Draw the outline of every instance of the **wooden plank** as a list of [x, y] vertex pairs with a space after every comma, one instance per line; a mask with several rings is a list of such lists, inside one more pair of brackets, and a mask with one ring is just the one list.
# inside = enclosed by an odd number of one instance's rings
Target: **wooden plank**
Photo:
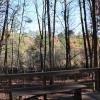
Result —
[[86, 72], [90, 73], [95, 72], [99, 70], [100, 70], [99, 66], [98, 68], [83, 68], [77, 69], [81, 72], [80, 73]]
[[9, 74], [0, 74], [0, 79], [18, 79], [22, 78], [20, 79], [32, 77], [33, 75], [33, 77], [36, 76], [40, 77], [42, 76], [46, 76], [50, 77], [48, 76], [53, 77], [51, 76], [55, 77], [54, 76], [69, 75], [72, 75], [81, 73], [88, 72], [89, 73], [94, 72], [98, 70], [100, 70], [100, 68], [80, 68], [82, 69], [72, 70], [65, 70], [55, 71], [41, 72], [35, 72], [27, 73], [23, 73]]
[[79, 80], [81, 81], [77, 81], [77, 83], [81, 84], [85, 84], [84, 83], [86, 84], [93, 83], [96, 81], [94, 80], [81, 80], [83, 81]]
[[10, 80], [21, 79], [29, 79], [31, 76], [31, 78], [34, 77], [49, 77], [47, 78], [52, 77], [54, 77], [66, 75], [66, 76], [73, 75], [81, 74], [85, 72], [90, 73], [97, 72], [95, 71], [100, 70], [100, 68], [80, 68], [82, 69], [72, 70], [67, 70], [53, 71], [43, 72], [39, 72], [25, 73], [9, 74], [0, 74], [0, 78], [1, 82], [3, 80], [8, 80], [6, 79]]
[[20, 79], [21, 77], [21, 79], [25, 78], [29, 78], [33, 76], [34, 77], [35, 76], [39, 77], [44, 76], [48, 77], [51, 76], [49, 77], [56, 76], [67, 75], [71, 75], [79, 73], [79, 71], [78, 70], [72, 71], [74, 70], [62, 70], [58, 71], [54, 71], [42, 72], [38, 72], [28, 73], [24, 73], [10, 74], [0, 74], [0, 79]]
[[53, 85], [47, 86], [44, 88], [39, 89], [35, 90], [22, 88], [18, 89], [13, 89], [12, 91], [12, 95], [15, 96], [19, 96], [32, 95], [41, 95], [55, 93], [62, 93], [60, 92], [64, 93], [62, 92], [68, 92], [73, 91], [78, 89], [82, 89], [86, 87], [85, 85], [75, 84], [77, 85], [72, 85], [66, 86], [62, 85], [64, 86], [60, 85]]
[[100, 92], [96, 91], [94, 92], [93, 92], [86, 94], [92, 98], [94, 99], [92, 100], [100, 100]]

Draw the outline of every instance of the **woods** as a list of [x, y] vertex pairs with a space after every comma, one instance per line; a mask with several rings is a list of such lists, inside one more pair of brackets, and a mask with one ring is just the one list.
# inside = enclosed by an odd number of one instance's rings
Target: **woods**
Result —
[[[25, 32], [27, 24], [29, 24], [34, 23], [34, 19], [31, 18], [34, 16], [30, 16], [26, 15], [27, 9], [27, 7], [31, 4], [25, 0], [21, 0], [23, 1], [16, 0], [15, 2], [12, 0], [1, 0], [0, 3], [0, 18], [1, 22], [0, 31], [1, 35], [0, 44], [0, 60], [1, 68], [8, 69], [13, 67], [18, 69], [31, 68], [35, 70], [39, 70], [44, 71], [47, 69], [50, 70], [54, 70], [55, 68], [68, 69], [80, 67], [86, 68], [90, 68], [99, 67], [99, 55], [99, 36], [98, 34], [99, 30], [97, 30], [97, 20], [96, 9], [95, 4], [96, 6], [96, 1], [94, 0], [81, 0], [73, 1], [69, 0], [69, 1], [65, 0], [61, 1], [57, 0], [48, 1], [50, 0], [44, 0], [39, 3], [37, 0], [35, 1], [33, 0], [31, 5], [34, 7], [34, 11], [30, 13], [34, 13], [36, 17], [35, 17], [37, 24], [38, 29], [36, 32]], [[79, 13], [80, 26], [80, 30], [78, 30], [80, 33], [80, 37], [79, 37], [77, 32], [74, 31], [72, 27], [74, 26], [75, 28], [74, 24], [72, 25], [74, 18], [75, 17], [70, 15], [74, 14], [73, 9], [75, 9], [74, 4], [78, 5], [76, 8]], [[71, 46], [76, 44], [75, 43], [79, 46], [77, 50], [76, 47]], [[29, 53], [30, 53], [30, 55], [28, 59], [27, 56]], [[27, 43], [24, 42], [24, 38], [26, 40]], [[28, 42], [25, 38], [29, 39], [29, 41]], [[26, 47], [24, 50], [24, 45], [26, 45]], [[33, 37], [30, 35], [34, 34], [34, 36]], [[82, 44], [80, 44], [79, 40], [80, 40]], [[80, 63], [80, 61], [77, 60], [82, 59]], [[26, 33], [29, 35], [25, 36]], [[78, 53], [78, 52], [82, 52], [83, 53]], [[39, 7], [40, 5], [41, 3], [41, 7]], [[78, 61], [78, 65], [76, 62]], [[59, 26], [60, 28], [57, 27]]]
[[[100, 0], [0, 0], [0, 89], [1, 93], [5, 95], [10, 100], [27, 100], [25, 99], [31, 100], [31, 98], [35, 98], [37, 100], [50, 100], [49, 96], [53, 97], [53, 94], [58, 95], [64, 94], [64, 96], [68, 96], [72, 96], [74, 100], [82, 100], [84, 96], [90, 93], [96, 91], [100, 91], [100, 67], [99, 69], [100, 63]], [[0, 94], [0, 100], [4, 96]], [[83, 94], [86, 92], [86, 94], [84, 95]], [[69, 94], [70, 91], [70, 95]]]

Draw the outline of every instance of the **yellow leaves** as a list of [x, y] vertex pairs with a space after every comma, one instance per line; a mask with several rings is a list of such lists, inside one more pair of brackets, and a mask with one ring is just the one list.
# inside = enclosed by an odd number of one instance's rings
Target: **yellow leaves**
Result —
[[70, 40], [70, 44], [71, 48], [75, 49], [79, 49], [80, 47], [80, 46], [76, 38], [75, 37], [71, 37]]

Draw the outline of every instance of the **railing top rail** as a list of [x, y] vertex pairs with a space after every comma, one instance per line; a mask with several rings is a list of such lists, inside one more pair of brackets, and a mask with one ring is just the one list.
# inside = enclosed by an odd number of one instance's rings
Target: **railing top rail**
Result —
[[83, 68], [77, 69], [81, 72], [92, 72], [99, 71], [100, 70], [99, 66], [98, 68]]
[[41, 72], [35, 72], [27, 73], [23, 73], [9, 74], [0, 74], [0, 79], [17, 79], [24, 78], [28, 78], [34, 76], [32, 77], [37, 76], [41, 76], [39, 77], [44, 76], [55, 76], [68, 75], [78, 74], [86, 72], [90, 73], [93, 72], [100, 70], [100, 68], [79, 68], [81, 69], [69, 70], [63, 70], [55, 71]]
[[41, 76], [39, 77], [44, 76], [57, 76], [66, 75], [70, 75], [79, 73], [79, 71], [77, 70], [72, 71], [74, 70], [61, 70], [59, 71], [55, 71], [41, 72], [35, 72], [27, 73], [23, 73], [9, 74], [0, 74], [0, 79], [8, 78], [12, 79], [19, 78], [24, 78], [31, 77], [34, 76], [32, 77], [37, 76]]

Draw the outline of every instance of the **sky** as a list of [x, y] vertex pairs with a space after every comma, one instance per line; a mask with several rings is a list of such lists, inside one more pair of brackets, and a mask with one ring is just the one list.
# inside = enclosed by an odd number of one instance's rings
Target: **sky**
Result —
[[[24, 18], [23, 25], [24, 31], [22, 32], [28, 32], [32, 31], [32, 32], [34, 31], [35, 32], [39, 30], [38, 27], [38, 25], [36, 13], [34, 5], [34, 1], [36, 0], [25, 0], [26, 1], [25, 11], [24, 14]], [[71, 8], [70, 12], [71, 10], [70, 15], [70, 19], [69, 21], [70, 25], [70, 29], [73, 29], [74, 32], [77, 33], [81, 31], [80, 20], [79, 12], [79, 8], [77, 3], [76, 0], [73, 0], [73, 5], [71, 5], [70, 10]], [[60, 18], [56, 17], [56, 34], [57, 34], [64, 31], [64, 29], [62, 25], [61, 24], [61, 20], [63, 24], [63, 17], [61, 11], [63, 7], [60, 3], [57, 3], [57, 15], [55, 16], [60, 16], [58, 17]], [[37, 0], [38, 2], [38, 9], [40, 17], [41, 20], [42, 10], [42, 0]], [[20, 5], [23, 5], [24, 0], [11, 0], [11, 2], [14, 2], [12, 3], [13, 9], [18, 3], [18, 1], [22, 4]], [[27, 23], [27, 21], [25, 20], [30, 19], [33, 21], [31, 23]], [[18, 16], [19, 21], [21, 21], [21, 17]], [[54, 19], [53, 18], [53, 15], [51, 14], [51, 19]], [[21, 16], [22, 11], [21, 9], [19, 16], [20, 14]], [[51, 25], [52, 23], [52, 21], [53, 20], [51, 20]], [[60, 1], [62, 0], [57, 0]]]

